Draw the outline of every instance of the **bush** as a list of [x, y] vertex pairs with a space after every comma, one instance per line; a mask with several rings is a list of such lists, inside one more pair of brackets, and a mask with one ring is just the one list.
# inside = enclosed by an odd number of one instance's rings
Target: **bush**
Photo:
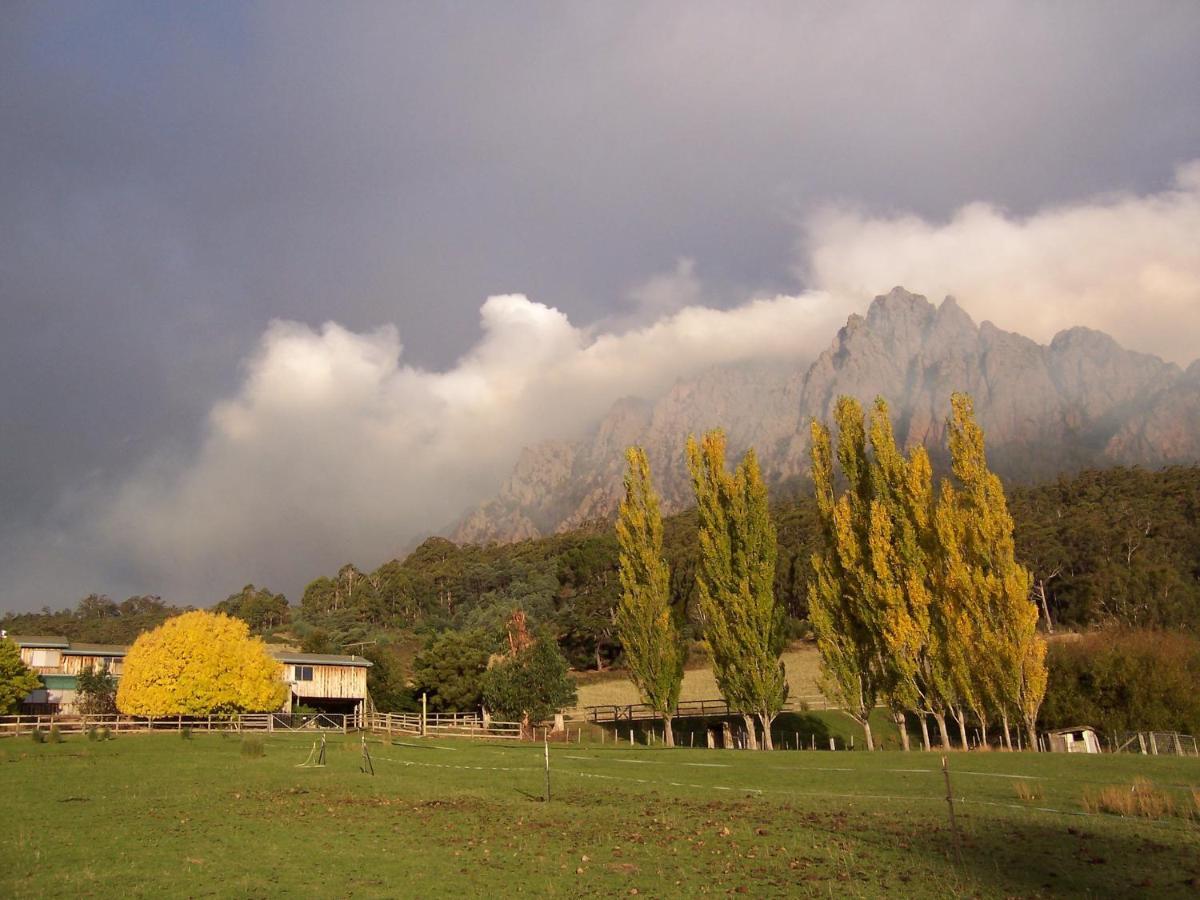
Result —
[[99, 737], [98, 730], [96, 726], [90, 726], [86, 732], [86, 736], [89, 741], [96, 741]]
[[242, 739], [241, 748], [241, 756], [249, 758], [260, 758], [265, 756], [265, 744], [262, 738], [258, 737], [246, 737]]
[[38, 744], [45, 743], [46, 737], [40, 726], [36, 726], [31, 733], [31, 738], [33, 742]]
[[190, 726], [184, 726], [180, 731], [180, 735], [181, 739], [186, 740], [192, 740], [192, 730]]
[[1156, 730], [1200, 734], [1200, 639], [1184, 633], [1149, 630], [1110, 630], [1089, 634], [1075, 641], [1051, 641], [1048, 654], [1049, 683], [1041, 717], [1044, 728], [1053, 728], [1087, 724], [1109, 733]]
[[115, 736], [112, 731], [108, 726], [101, 726], [98, 732], [99, 736], [99, 740], [104, 741], [115, 739]]
[[54, 744], [61, 743], [63, 739], [58, 724], [54, 724], [49, 728], [48, 738], [48, 742]]

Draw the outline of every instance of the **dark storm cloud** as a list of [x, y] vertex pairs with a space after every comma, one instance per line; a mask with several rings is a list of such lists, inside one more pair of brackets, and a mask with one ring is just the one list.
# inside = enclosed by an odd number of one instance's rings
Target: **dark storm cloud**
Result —
[[[156, 567], [127, 547], [117, 551], [88, 527], [131, 478], [144, 483], [147, 464], [175, 471], [203, 458], [213, 433], [208, 414], [216, 398], [244, 396], [271, 341], [270, 320], [336, 321], [354, 333], [395, 322], [407, 365], [444, 369], [476, 343], [484, 297], [518, 291], [561, 310], [574, 322], [646, 322], [682, 303], [739, 304], [752, 293], [800, 289], [792, 279], [797, 227], [818, 207], [854, 205], [866, 215], [908, 212], [938, 221], [980, 198], [1022, 216], [1107, 191], [1160, 193], [1200, 145], [1200, 9], [1180, 4], [772, 4], [353, 6], [287, 3], [235, 6], [6, 4], [0, 12], [0, 499], [0, 563], [15, 576], [0, 603], [12, 608], [67, 603], [83, 589], [188, 591], [183, 601], [207, 601], [259, 575], [253, 558], [199, 552], [212, 588], [204, 597], [197, 577], [169, 584], [175, 549]], [[291, 572], [272, 561], [269, 573], [294, 585], [313, 573], [316, 560]], [[422, 523], [407, 520], [389, 543], [396, 546]], [[360, 553], [347, 539], [333, 558]]]

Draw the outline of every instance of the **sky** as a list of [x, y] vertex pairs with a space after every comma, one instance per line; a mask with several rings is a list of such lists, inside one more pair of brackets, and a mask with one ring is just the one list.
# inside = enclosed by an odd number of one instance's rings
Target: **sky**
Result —
[[1200, 353], [1200, 11], [1195, 2], [907, 3], [107, 4], [12, 2], [0, 6], [0, 611], [69, 606], [86, 593], [153, 593], [177, 603], [211, 604], [251, 581], [298, 598], [304, 583], [348, 560], [372, 569], [494, 492], [524, 444], [582, 433], [619, 396], [652, 394], [714, 362], [818, 353], [845, 317], [897, 283], [935, 299], [952, 292], [972, 315], [1044, 340], [1077, 323], [1107, 330], [1124, 344], [1186, 365]]

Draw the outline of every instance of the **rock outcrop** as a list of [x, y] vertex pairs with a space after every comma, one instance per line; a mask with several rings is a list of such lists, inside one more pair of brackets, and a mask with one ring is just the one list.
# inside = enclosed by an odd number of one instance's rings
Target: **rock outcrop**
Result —
[[1084, 467], [1123, 464], [1157, 465], [1200, 460], [1200, 361], [1186, 371], [1152, 356], [1125, 350], [1111, 336], [1082, 327], [1063, 331], [1045, 346], [985, 322], [978, 326], [951, 297], [938, 306], [898, 287], [874, 300], [865, 316], [851, 316], [828, 349], [813, 362], [725, 365], [679, 383], [654, 402], [630, 398], [617, 402], [588, 441], [550, 441], [526, 450], [499, 495], [469, 514], [452, 535], [459, 542], [509, 541], [566, 530], [614, 515], [622, 493], [623, 451], [631, 443], [646, 447], [666, 512], [678, 511], [693, 503], [682, 449], [687, 435], [718, 426], [726, 430], [731, 459], [754, 445], [769, 484], [782, 491], [807, 479], [808, 423], [815, 416], [829, 421], [838, 396], [852, 394], [867, 404], [880, 395], [888, 398], [898, 439], [907, 445], [925, 444], [937, 462], [945, 463], [944, 431], [951, 393], [965, 390], [974, 396], [977, 414], [988, 435], [990, 461], [1003, 478], [1032, 482]]

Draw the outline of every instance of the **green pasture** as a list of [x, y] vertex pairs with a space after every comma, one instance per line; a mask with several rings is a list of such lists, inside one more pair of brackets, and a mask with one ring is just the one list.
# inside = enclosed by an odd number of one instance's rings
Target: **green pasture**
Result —
[[[368, 738], [375, 774], [364, 774], [358, 736], [332, 736], [325, 768], [302, 768], [312, 737], [270, 736], [261, 757], [245, 756], [238, 736], [160, 734], [42, 744], [23, 738], [0, 741], [0, 896], [377, 897], [498, 896], [689, 896], [736, 893], [758, 896], [1194, 896], [1200, 885], [1200, 825], [1186, 813], [1200, 779], [1200, 760], [1159, 757], [962, 753], [949, 756], [962, 846], [956, 860], [938, 754], [911, 753], [710, 751], [589, 743], [551, 746], [551, 802], [544, 802], [543, 747], [438, 740], [394, 742]], [[1156, 821], [1083, 813], [1082, 794], [1141, 776], [1177, 797], [1180, 814]], [[1019, 800], [1018, 783], [1037, 798]]]

